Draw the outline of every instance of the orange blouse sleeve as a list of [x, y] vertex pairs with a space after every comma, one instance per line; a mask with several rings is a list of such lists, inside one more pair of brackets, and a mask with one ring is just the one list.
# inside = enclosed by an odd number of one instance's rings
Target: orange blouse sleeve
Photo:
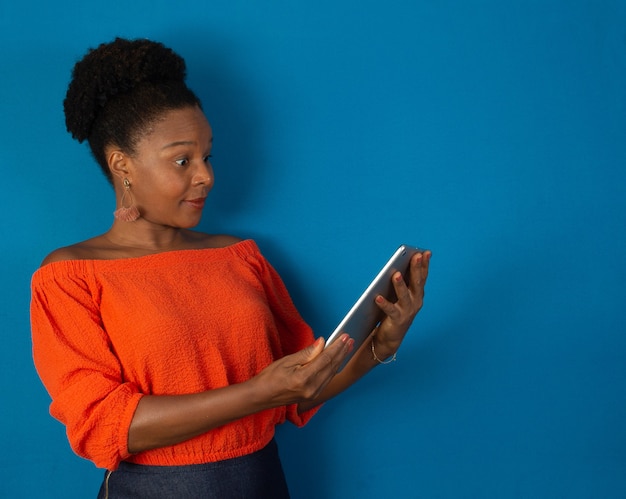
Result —
[[97, 284], [89, 281], [88, 272], [81, 272], [88, 263], [84, 261], [62, 261], [44, 266], [35, 273], [32, 280], [31, 311], [31, 324], [34, 360], [37, 371], [52, 399], [49, 413], [65, 425], [70, 444], [77, 454], [92, 461], [99, 467], [116, 469], [120, 461], [130, 456], [127, 446], [127, 437], [130, 424], [141, 395], [134, 384], [124, 382], [118, 360], [112, 352], [99, 315]]
[[[277, 272], [271, 265], [259, 252], [252, 256], [248, 256], [248, 262], [258, 271], [260, 280], [263, 284], [268, 303], [271, 309], [279, 334], [284, 355], [289, 355], [307, 347], [313, 343], [315, 339], [312, 330], [299, 314], [282, 280]], [[287, 406], [286, 419], [300, 428], [310, 420], [320, 407], [316, 407], [303, 413], [298, 413], [297, 404]]]

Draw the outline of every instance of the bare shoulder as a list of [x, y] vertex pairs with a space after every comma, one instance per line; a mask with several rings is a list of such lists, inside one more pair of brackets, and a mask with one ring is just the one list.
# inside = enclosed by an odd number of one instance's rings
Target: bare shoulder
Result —
[[97, 237], [68, 246], [59, 248], [53, 251], [45, 257], [41, 264], [41, 266], [51, 263], [63, 261], [75, 260], [96, 259], [101, 257], [102, 244], [100, 242], [101, 236], [97, 236]]
[[217, 235], [213, 237], [215, 237], [216, 247], [225, 247], [233, 245], [238, 243], [244, 240], [238, 237], [230, 235]]
[[45, 257], [41, 264], [42, 267], [50, 263], [75, 259], [72, 251], [71, 247], [63, 247], [53, 251]]
[[240, 242], [244, 239], [235, 236], [224, 234], [208, 234], [196, 232], [192, 234], [198, 247], [207, 248], [221, 248], [230, 246]]

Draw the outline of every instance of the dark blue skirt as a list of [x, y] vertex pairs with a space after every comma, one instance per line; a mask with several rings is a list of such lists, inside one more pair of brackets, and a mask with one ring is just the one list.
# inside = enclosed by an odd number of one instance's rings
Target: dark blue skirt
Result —
[[170, 498], [183, 499], [289, 499], [289, 494], [276, 443], [273, 439], [266, 447], [252, 454], [237, 458], [206, 464], [178, 466], [148, 466], [122, 462], [117, 470], [111, 473], [107, 480], [108, 471], [98, 494], [98, 499], [146, 499], [150, 498], [166, 499]]

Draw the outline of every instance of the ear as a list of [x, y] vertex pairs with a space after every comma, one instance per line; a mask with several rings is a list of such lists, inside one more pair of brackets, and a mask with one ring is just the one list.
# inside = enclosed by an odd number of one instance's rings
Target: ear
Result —
[[119, 149], [111, 147], [105, 151], [108, 166], [113, 176], [115, 176], [121, 179], [129, 177], [130, 171], [130, 159], [124, 152]]

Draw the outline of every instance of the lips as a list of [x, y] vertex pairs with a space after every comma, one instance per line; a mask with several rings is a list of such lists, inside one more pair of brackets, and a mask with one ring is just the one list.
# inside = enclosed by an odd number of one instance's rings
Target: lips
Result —
[[186, 203], [196, 209], [201, 209], [204, 207], [206, 198], [202, 197], [190, 200], [185, 200], [185, 204]]

